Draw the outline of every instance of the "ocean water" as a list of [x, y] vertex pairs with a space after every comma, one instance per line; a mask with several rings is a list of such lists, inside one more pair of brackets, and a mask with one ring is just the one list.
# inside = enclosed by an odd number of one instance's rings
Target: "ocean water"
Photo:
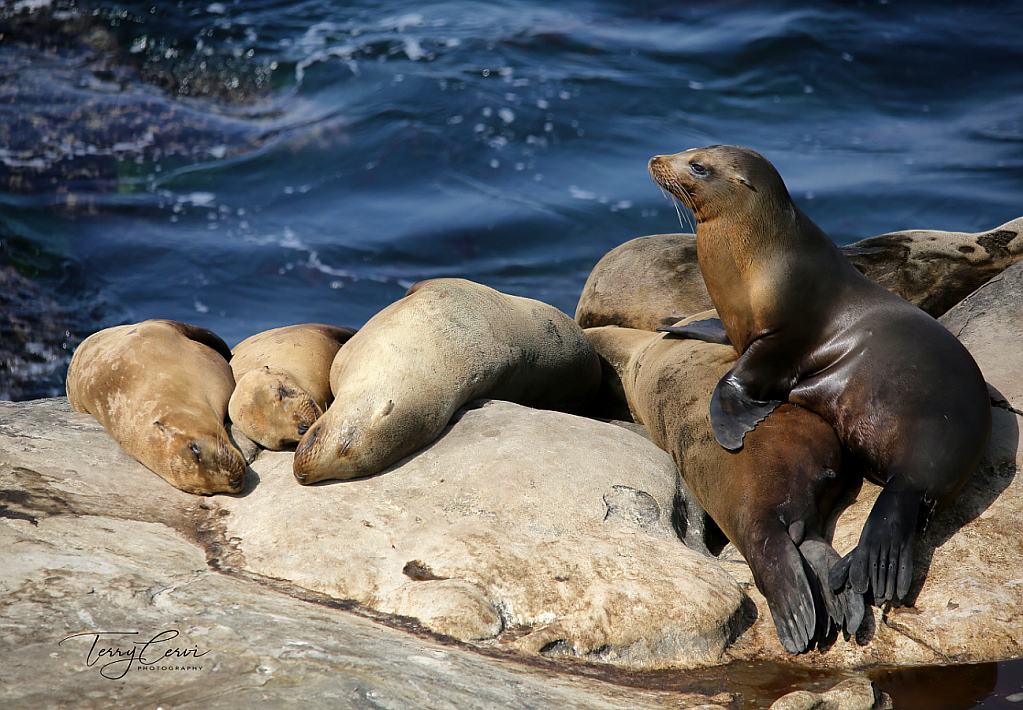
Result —
[[[649, 157], [715, 143], [746, 144], [776, 164], [797, 203], [839, 244], [902, 229], [987, 230], [1023, 214], [1023, 8], [1019, 0], [976, 2], [712, 0], [686, 2], [475, 0], [134, 2], [0, 0], [0, 398], [24, 399], [63, 394], [63, 379], [73, 346], [100, 327], [155, 317], [181, 320], [211, 328], [231, 345], [269, 327], [314, 321], [359, 327], [419, 279], [462, 276], [516, 295], [538, 298], [572, 315], [585, 279], [597, 259], [618, 244], [645, 234], [692, 230], [692, 219], [664, 196], [645, 172]], [[949, 708], [994, 707], [1023, 687], [1019, 662], [983, 668], [981, 688]], [[896, 675], [878, 681], [909, 691], [935, 682]]]
[[[232, 345], [263, 329], [312, 320], [358, 327], [420, 279], [454, 275], [548, 302], [572, 315], [585, 278], [596, 261], [615, 245], [644, 234], [692, 230], [691, 217], [674, 206], [646, 175], [649, 157], [715, 143], [750, 145], [775, 163], [800, 206], [839, 244], [904, 228], [983, 231], [1023, 214], [1023, 7], [1017, 0], [1001, 2], [793, 2], [427, 1], [227, 0], [223, 2], [0, 0], [0, 268], [14, 266], [30, 302], [51, 304], [58, 339], [21, 335], [26, 351], [0, 368], [0, 397], [27, 398], [62, 392], [63, 369], [76, 342], [100, 327], [157, 316], [208, 326]], [[0, 302], [31, 319], [41, 311], [22, 302]]]

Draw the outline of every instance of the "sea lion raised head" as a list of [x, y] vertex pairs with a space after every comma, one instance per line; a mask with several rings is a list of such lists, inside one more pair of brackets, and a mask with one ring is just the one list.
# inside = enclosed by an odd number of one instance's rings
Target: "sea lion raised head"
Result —
[[787, 188], [776, 169], [757, 152], [744, 147], [716, 145], [671, 155], [654, 156], [649, 162], [648, 169], [655, 181], [678, 198], [691, 210], [698, 221], [706, 222], [735, 210], [748, 210], [768, 203], [783, 206], [789, 199]]
[[727, 335], [740, 357], [719, 381], [711, 398], [710, 413], [716, 440], [729, 451], [742, 448], [744, 436], [785, 400], [816, 413], [834, 428], [843, 446], [868, 465], [872, 477], [884, 487], [865, 525], [858, 546], [832, 572], [831, 583], [837, 588], [848, 580], [859, 594], [872, 589], [875, 603], [902, 599], [910, 592], [914, 536], [938, 509], [948, 506], [981, 459], [991, 431], [991, 406], [982, 374], [968, 351], [950, 332], [923, 311], [861, 275], [822, 230], [794, 204], [775, 168], [757, 152], [733, 146], [712, 146], [650, 160], [650, 175], [692, 210], [697, 219], [697, 253], [703, 278]]

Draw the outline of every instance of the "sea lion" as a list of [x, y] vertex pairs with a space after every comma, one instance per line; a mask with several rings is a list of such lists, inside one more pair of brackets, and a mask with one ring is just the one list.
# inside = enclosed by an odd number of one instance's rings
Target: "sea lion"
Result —
[[230, 364], [236, 383], [228, 408], [230, 419], [241, 432], [265, 448], [279, 450], [297, 442], [333, 402], [329, 379], [330, 367], [339, 349], [357, 331], [351, 328], [312, 323], [281, 327], [253, 335], [235, 346]]
[[[634, 420], [645, 425], [654, 443], [672, 456], [685, 487], [749, 563], [756, 585], [766, 598], [781, 643], [789, 653], [800, 653], [830, 633], [830, 625], [854, 633], [863, 619], [863, 597], [848, 588], [836, 595], [827, 584], [828, 570], [841, 558], [824, 537], [824, 530], [840, 496], [859, 478], [843, 470], [841, 446], [832, 427], [814, 412], [786, 403], [769, 414], [747, 437], [744, 448], [731, 452], [716, 444], [707, 414], [713, 385], [736, 363], [733, 347], [679, 339], [660, 334], [610, 326], [585, 330], [604, 361], [614, 367]], [[678, 511], [685, 495], [676, 495], [676, 517], [693, 521], [694, 510]]]
[[168, 320], [149, 320], [133, 325], [115, 326], [88, 336], [76, 350], [69, 366], [66, 387], [72, 409], [93, 415], [127, 453], [179, 489], [201, 495], [240, 491], [245, 481], [246, 462], [230, 440], [224, 424], [234, 382], [228, 361], [231, 349], [209, 329]]
[[603, 256], [592, 269], [584, 285], [574, 317], [583, 329], [609, 325], [652, 331], [662, 326], [670, 325], [688, 316], [711, 309], [713, 305], [704, 285], [697, 261], [696, 237], [692, 234], [660, 234], [640, 237], [623, 243]]
[[833, 426], [843, 445], [870, 466], [869, 475], [884, 487], [865, 524], [858, 545], [832, 571], [830, 581], [838, 589], [849, 579], [857, 593], [872, 589], [875, 604], [905, 599], [912, 579], [913, 544], [918, 527], [925, 527], [935, 511], [948, 505], [980, 461], [990, 434], [991, 410], [984, 378], [969, 352], [952, 334], [920, 309], [863, 276], [824, 233], [793, 203], [779, 174], [765, 158], [751, 150], [733, 146], [714, 146], [651, 159], [648, 169], [655, 180], [692, 210], [697, 221], [698, 258], [707, 289], [739, 359], [714, 389], [710, 411], [716, 439], [728, 450], [743, 446], [743, 436], [784, 400], [814, 411]]
[[573, 320], [553, 307], [531, 299], [511, 296], [463, 279], [437, 279], [416, 284], [411, 293], [378, 313], [337, 353], [329, 375], [335, 401], [298, 444], [294, 464], [294, 476], [304, 485], [329, 478], [345, 479], [374, 474], [435, 440], [457, 408], [471, 399], [485, 397], [508, 400], [533, 407], [566, 409], [581, 405], [599, 387], [600, 361], [590, 342]]
[[[937, 318], [1000, 272], [1023, 258], [1023, 216], [986, 232], [966, 233], [931, 230], [908, 230], [871, 237], [840, 248], [861, 273]], [[583, 328], [614, 325], [652, 331], [713, 307], [697, 265], [696, 234], [679, 233], [642, 236], [625, 242], [604, 255], [591, 270], [581, 294], [574, 317]]]
[[998, 274], [1023, 259], [1023, 216], [987, 231], [974, 233], [950, 232], [935, 230], [907, 230], [867, 238], [842, 247], [842, 251], [857, 269], [877, 283], [919, 307], [934, 318], [938, 318]]

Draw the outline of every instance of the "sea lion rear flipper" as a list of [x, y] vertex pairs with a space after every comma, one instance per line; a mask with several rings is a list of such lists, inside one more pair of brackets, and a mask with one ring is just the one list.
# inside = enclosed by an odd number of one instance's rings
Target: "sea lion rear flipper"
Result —
[[658, 332], [664, 332], [687, 339], [693, 339], [716, 344], [732, 345], [720, 319], [715, 317], [702, 320], [694, 321], [684, 325], [667, 326], [658, 328]]
[[[861, 594], [872, 588], [875, 605], [881, 605], [890, 600], [901, 601], [908, 593], [912, 578], [912, 563], [917, 521], [924, 494], [914, 490], [895, 491], [890, 480], [878, 497], [865, 523], [857, 547], [841, 562], [848, 565], [848, 579], [853, 590]], [[840, 570], [829, 580], [833, 585], [841, 576]]]
[[718, 382], [713, 393], [710, 405], [710, 416], [715, 438], [722, 447], [729, 450], [741, 449], [744, 436], [781, 404], [780, 400], [759, 401], [751, 398], [735, 378], [733, 369]]
[[844, 628], [849, 634], [854, 634], [862, 621], [865, 609], [862, 595], [857, 593], [844, 583], [834, 590], [829, 583], [829, 571], [842, 562], [837, 552], [822, 539], [808, 537], [799, 546], [799, 551], [809, 567], [808, 576], [812, 575], [828, 616], [835, 628]]
[[748, 558], [758, 588], [765, 596], [780, 640], [784, 648], [791, 654], [800, 654], [808, 649], [816, 634], [816, 615], [813, 593], [804, 566], [804, 561], [792, 540], [783, 530], [768, 537], [755, 553]]

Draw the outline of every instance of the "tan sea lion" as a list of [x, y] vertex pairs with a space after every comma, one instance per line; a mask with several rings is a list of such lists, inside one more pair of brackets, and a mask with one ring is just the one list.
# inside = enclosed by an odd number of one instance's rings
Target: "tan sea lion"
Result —
[[[1001, 271], [1023, 258], [1023, 216], [986, 232], [966, 233], [931, 230], [908, 230], [871, 237], [840, 248], [861, 273], [937, 318]], [[652, 234], [627, 241], [604, 255], [591, 270], [580, 296], [575, 317], [583, 328], [614, 325], [652, 331], [713, 307], [697, 265], [696, 234]]]
[[180, 490], [203, 495], [240, 491], [244, 483], [246, 463], [228, 437], [224, 424], [234, 383], [229, 362], [230, 349], [216, 334], [204, 328], [167, 320], [149, 320], [136, 324], [107, 328], [86, 338], [73, 354], [67, 377], [67, 394], [73, 410], [92, 414], [127, 453]]
[[750, 149], [732, 146], [714, 146], [651, 159], [649, 169], [655, 180], [692, 210], [697, 220], [698, 258], [707, 289], [740, 359], [715, 387], [710, 410], [716, 440], [729, 450], [743, 446], [743, 437], [784, 400], [814, 411], [833, 426], [843, 445], [870, 466], [870, 476], [884, 487], [862, 531], [858, 545], [832, 572], [830, 581], [837, 590], [848, 579], [858, 593], [872, 589], [875, 603], [905, 599], [912, 579], [913, 544], [918, 527], [924, 527], [936, 510], [948, 505], [980, 461], [991, 431], [990, 403], [983, 377], [967, 349], [931, 316], [862, 275], [823, 232], [793, 203], [779, 174], [767, 160]]
[[[747, 436], [743, 449], [729, 452], [715, 442], [707, 412], [714, 384], [736, 363], [734, 348], [625, 328], [603, 327], [585, 330], [603, 360], [615, 370], [634, 420], [645, 425], [654, 443], [672, 456], [681, 475], [680, 490], [685, 487], [748, 561], [757, 586], [767, 600], [780, 641], [789, 653], [800, 653], [830, 633], [829, 625], [854, 633], [863, 618], [863, 597], [849, 589], [836, 596], [827, 584], [828, 570], [841, 559], [824, 537], [824, 530], [839, 497], [858, 477], [843, 472], [841, 448], [833, 428], [820, 417], [800, 407], [786, 404], [775, 410]], [[693, 510], [678, 511], [686, 496], [676, 495], [676, 516], [693, 521]]]
[[339, 349], [357, 330], [350, 328], [319, 324], [300, 324], [273, 329], [249, 337], [236, 346], [230, 363], [236, 383], [228, 408], [230, 419], [241, 432], [265, 448], [279, 450], [297, 442], [330, 405], [333, 400], [329, 380], [330, 367]]
[[713, 305], [704, 285], [697, 260], [696, 237], [692, 234], [660, 234], [640, 237], [620, 245], [601, 258], [591, 271], [585, 283], [574, 317], [583, 329], [609, 325], [652, 331], [662, 326], [671, 325], [685, 317], [712, 309]]
[[378, 313], [339, 351], [331, 367], [330, 379], [335, 401], [319, 421], [304, 435], [296, 450], [294, 474], [302, 484], [330, 478], [344, 479], [373, 474], [428, 444], [438, 436], [456, 409], [473, 398], [489, 397], [541, 408], [569, 408], [582, 404], [599, 386], [601, 364], [592, 346], [574, 320], [550, 306], [534, 300], [507, 295], [463, 279], [438, 279], [419, 283], [412, 293]]

